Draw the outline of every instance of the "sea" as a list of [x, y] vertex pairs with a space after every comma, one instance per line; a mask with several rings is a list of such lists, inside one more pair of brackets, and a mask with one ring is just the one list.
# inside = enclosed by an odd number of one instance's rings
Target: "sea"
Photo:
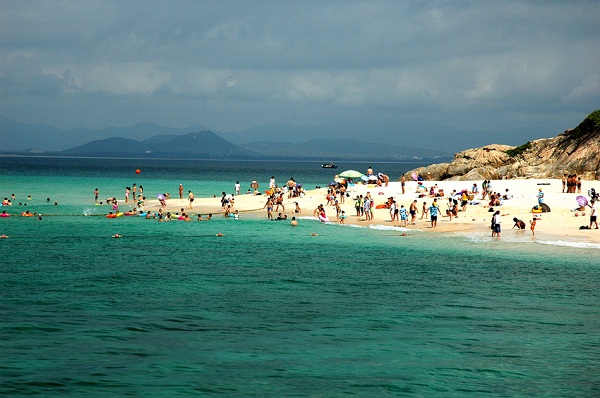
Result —
[[[14, 216], [0, 219], [0, 251], [0, 395], [6, 396], [149, 397], [159, 396], [300, 397], [492, 396], [595, 397], [600, 396], [600, 246], [583, 242], [520, 238], [505, 232], [499, 240], [480, 233], [432, 233], [381, 226], [373, 228], [324, 223], [303, 216], [298, 227], [257, 217], [241, 217], [239, 221], [217, 216], [207, 222], [158, 222], [137, 217], [104, 218], [106, 207], [94, 206], [94, 188], [99, 188], [100, 198], [123, 197], [125, 186], [142, 185], [147, 198], [164, 192], [176, 193], [179, 183], [202, 198], [232, 191], [237, 180], [245, 191], [253, 180], [266, 187], [271, 176], [282, 183], [291, 177], [308, 189], [329, 184], [340, 171], [354, 169], [364, 173], [369, 165], [395, 179], [420, 163], [339, 163], [339, 169], [322, 169], [319, 162], [48, 158], [44, 157], [0, 157], [0, 198], [15, 196], [13, 207], [2, 207]], [[18, 217], [25, 210], [42, 217]]]

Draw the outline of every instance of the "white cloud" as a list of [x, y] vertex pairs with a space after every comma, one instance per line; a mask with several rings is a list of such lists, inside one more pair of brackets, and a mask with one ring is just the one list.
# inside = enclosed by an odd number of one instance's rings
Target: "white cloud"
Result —
[[[508, 0], [504, 2], [310, 2], [308, 7], [304, 2], [180, 1], [177, 8], [162, 1], [136, 0], [106, 2], [4, 2], [0, 25], [0, 103], [6, 117], [40, 122], [50, 95], [67, 95], [65, 103], [77, 102], [84, 95], [96, 115], [108, 115], [128, 109], [159, 109], [153, 115], [169, 120], [187, 118], [189, 123], [202, 122], [205, 114], [218, 123], [239, 129], [258, 123], [284, 122], [293, 117], [306, 123], [347, 118], [387, 118], [393, 121], [403, 114], [446, 114], [445, 120], [459, 126], [484, 114], [482, 126], [492, 118], [498, 126], [517, 119], [510, 109], [529, 109], [529, 120], [546, 120], [548, 113], [569, 120], [578, 112], [587, 113], [600, 103], [599, 63], [600, 31], [596, 16], [600, 14], [600, 2], [589, 0], [560, 1]], [[72, 118], [82, 125], [81, 114], [66, 106], [62, 113], [66, 124]], [[182, 102], [194, 111], [186, 115], [180, 111]], [[167, 109], [177, 109], [177, 116], [161, 112]], [[111, 116], [103, 116], [105, 125], [111, 125]], [[103, 101], [108, 96], [120, 101]], [[559, 107], [569, 107], [562, 114]]]
[[161, 70], [154, 65], [147, 63], [134, 63], [130, 64], [104, 64], [93, 67], [85, 76], [81, 77], [81, 89], [85, 91], [98, 92], [114, 95], [135, 95], [139, 94], [146, 95], [152, 94], [171, 80], [171, 74]]

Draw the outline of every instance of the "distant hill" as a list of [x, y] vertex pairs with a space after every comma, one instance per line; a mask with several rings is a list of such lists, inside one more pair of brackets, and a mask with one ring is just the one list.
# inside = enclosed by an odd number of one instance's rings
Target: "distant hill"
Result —
[[241, 159], [258, 157], [257, 154], [228, 142], [209, 130], [175, 136], [165, 135], [153, 137], [142, 142], [120, 137], [114, 137], [102, 140], [97, 140], [56, 153], [65, 156], [88, 156], [107, 157], [123, 156], [160, 158], [201, 158], [205, 159], [224, 158], [237, 158]]
[[0, 151], [26, 151], [33, 147], [47, 151], [60, 151], [71, 147], [85, 144], [93, 140], [99, 140], [114, 137], [121, 137], [136, 140], [144, 140], [151, 136], [164, 135], [179, 135], [195, 131], [208, 130], [204, 126], [197, 124], [183, 128], [166, 127], [151, 123], [141, 123], [128, 127], [112, 127], [100, 130], [93, 130], [82, 127], [69, 130], [65, 130], [45, 125], [37, 125], [18, 122], [0, 115]]
[[[205, 129], [171, 128], [149, 123], [141, 123], [125, 128], [113, 127], [101, 130], [78, 128], [67, 131], [43, 125], [33, 125], [14, 121], [0, 116], [0, 152], [5, 154], [83, 156], [113, 157], [142, 156], [146, 157], [229, 158], [310, 159], [326, 161], [339, 160], [374, 160], [401, 161], [417, 159], [450, 159], [452, 154], [435, 150], [403, 146], [403, 142], [417, 143], [421, 140], [408, 140], [402, 137], [382, 143], [386, 138], [378, 133], [383, 126], [367, 125], [358, 123], [338, 122], [315, 125], [294, 126], [282, 123], [256, 127], [239, 133], [210, 132]], [[365, 139], [349, 139], [354, 134]], [[410, 128], [404, 124], [403, 129]]]
[[300, 157], [310, 159], [335, 160], [346, 159], [363, 160], [384, 159], [388, 161], [404, 161], [416, 159], [449, 159], [453, 154], [440, 151], [394, 145], [374, 144], [352, 139], [315, 139], [298, 143], [261, 141], [257, 141], [240, 145], [241, 147], [264, 156], [291, 158], [296, 158]]

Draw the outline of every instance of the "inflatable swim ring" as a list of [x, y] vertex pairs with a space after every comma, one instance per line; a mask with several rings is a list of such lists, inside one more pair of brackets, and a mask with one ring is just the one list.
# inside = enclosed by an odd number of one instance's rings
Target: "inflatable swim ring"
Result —
[[117, 216], [117, 215], [113, 213], [114, 214], [108, 214], [107, 213], [106, 218], [116, 218]]
[[1, 215], [0, 213], [0, 217], [10, 217], [10, 214], [6, 213], [2, 213]]
[[323, 215], [319, 215], [319, 217], [318, 217], [321, 222], [329, 222], [329, 218]]

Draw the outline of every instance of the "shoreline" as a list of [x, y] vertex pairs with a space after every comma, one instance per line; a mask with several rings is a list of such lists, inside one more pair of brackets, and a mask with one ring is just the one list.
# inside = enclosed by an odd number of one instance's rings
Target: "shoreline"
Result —
[[[505, 193], [508, 188], [511, 198], [494, 208], [501, 212], [501, 240], [504, 234], [517, 233], [517, 229], [512, 230], [514, 216], [526, 223], [525, 234], [535, 238], [541, 238], [556, 240], [573, 239], [590, 243], [600, 243], [600, 230], [578, 229], [583, 225], [589, 225], [589, 207], [580, 215], [581, 211], [574, 211], [578, 206], [575, 198], [580, 195], [587, 197], [587, 190], [593, 187], [594, 181], [584, 181], [581, 194], [563, 193], [561, 179], [512, 179], [508, 180], [491, 180], [493, 192]], [[437, 227], [432, 229], [429, 218], [421, 218], [421, 209], [424, 201], [428, 206], [434, 201], [432, 197], [419, 198], [416, 181], [407, 181], [404, 195], [400, 182], [390, 182], [388, 187], [358, 184], [348, 188], [349, 195], [340, 206], [347, 216], [344, 223], [359, 226], [400, 226], [398, 221], [391, 222], [389, 209], [374, 209], [374, 220], [368, 221], [363, 217], [357, 218], [353, 199], [358, 195], [366, 195], [369, 191], [376, 205], [383, 204], [390, 196], [395, 199], [398, 206], [403, 205], [407, 210], [415, 199], [418, 210], [416, 224], [401, 228], [417, 229], [424, 233], [450, 233], [489, 232], [491, 237], [490, 223], [493, 213], [489, 212], [488, 200], [481, 200], [481, 193], [475, 195], [472, 201], [480, 203], [467, 205], [466, 211], [459, 211], [458, 216], [450, 221], [449, 217], [441, 216], [447, 206], [448, 194], [455, 190], [459, 192], [464, 189], [470, 190], [473, 184], [477, 184], [481, 192], [481, 181], [424, 181], [426, 188], [435, 185], [444, 190], [445, 196], [437, 198], [440, 210]], [[285, 210], [273, 211], [273, 216], [277, 217], [279, 212], [288, 216], [288, 222], [293, 216], [314, 218], [313, 211], [320, 204], [326, 204], [327, 188], [306, 190], [305, 196], [288, 199], [284, 194]], [[241, 217], [262, 218], [267, 219], [267, 211], [263, 208], [267, 199], [267, 195], [250, 195], [242, 194], [236, 197], [232, 211], [237, 209]], [[220, 197], [203, 198], [195, 197], [193, 209], [189, 211], [193, 223], [195, 215], [212, 213], [214, 217], [224, 217], [221, 208]], [[179, 213], [182, 207], [187, 213], [188, 199], [169, 199], [163, 212]], [[546, 213], [532, 213], [532, 207], [537, 205], [537, 195], [541, 187], [545, 196], [543, 201], [550, 206], [551, 211]], [[332, 222], [337, 222], [335, 206], [325, 206], [326, 213]], [[146, 210], [157, 211], [160, 207], [159, 200], [148, 200]], [[531, 235], [530, 222], [534, 216], [539, 218], [535, 230], [535, 237]], [[302, 212], [294, 213], [294, 202], [298, 202]]]

